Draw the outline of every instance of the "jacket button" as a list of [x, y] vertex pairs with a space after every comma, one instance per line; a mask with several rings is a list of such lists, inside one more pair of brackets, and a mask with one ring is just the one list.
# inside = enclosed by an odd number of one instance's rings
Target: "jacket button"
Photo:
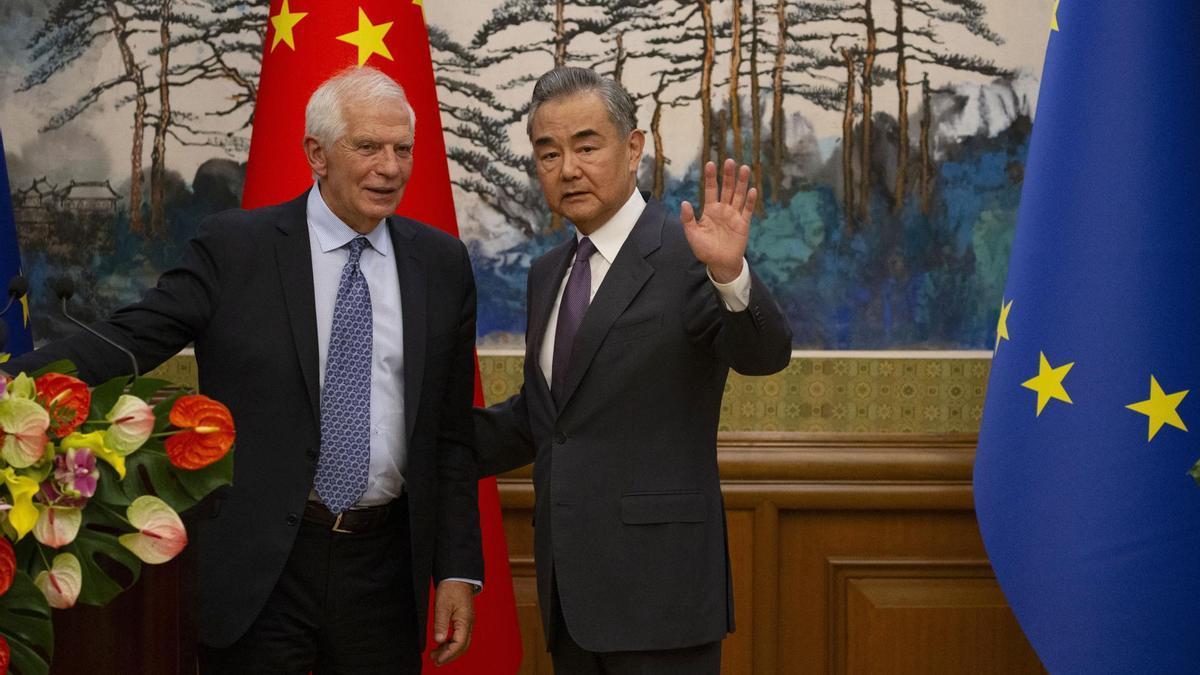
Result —
[[555, 444], [560, 444], [560, 445], [565, 443], [568, 437], [564, 433], [560, 431], [561, 432], [556, 432], [554, 439]]
[[311, 448], [306, 451], [306, 455], [308, 459], [314, 461], [318, 459], [319, 455], [318, 449]]
[[298, 524], [301, 518], [295, 513], [289, 513], [286, 519], [287, 525], [294, 526]]

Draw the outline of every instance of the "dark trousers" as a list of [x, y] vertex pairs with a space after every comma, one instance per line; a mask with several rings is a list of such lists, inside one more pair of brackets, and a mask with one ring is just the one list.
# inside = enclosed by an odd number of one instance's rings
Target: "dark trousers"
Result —
[[394, 501], [386, 525], [362, 534], [333, 533], [330, 529], [306, 520], [300, 525], [292, 552], [266, 605], [244, 636], [229, 647], [219, 649], [199, 645], [200, 672], [204, 675], [333, 674], [416, 674], [421, 672], [420, 649], [411, 568], [411, 548], [405, 497]]
[[721, 660], [721, 641], [686, 648], [665, 650], [616, 652], [591, 652], [579, 646], [570, 635], [555, 585], [552, 596], [555, 631], [554, 643], [550, 649], [555, 675], [719, 675]]

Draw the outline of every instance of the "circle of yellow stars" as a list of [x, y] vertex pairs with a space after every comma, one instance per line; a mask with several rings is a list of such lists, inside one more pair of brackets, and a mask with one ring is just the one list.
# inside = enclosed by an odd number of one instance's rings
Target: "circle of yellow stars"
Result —
[[[1187, 428], [1178, 411], [1179, 406], [1190, 391], [1186, 390], [1168, 393], [1161, 386], [1155, 375], [1151, 373], [1148, 398], [1124, 406], [1128, 409], [1146, 416], [1148, 423], [1148, 442], [1152, 441], [1162, 428], [1168, 425], [1186, 432]], [[1073, 404], [1064, 382], [1076, 362], [1054, 366], [1044, 352], [1039, 352], [1039, 365], [1037, 374], [1020, 385], [1037, 393], [1035, 416], [1039, 417], [1052, 400]], [[1000, 316], [997, 325], [996, 350], [999, 350], [1002, 340], [1010, 340], [1008, 322], [1014, 301], [1002, 302]]]
[[[336, 36], [337, 40], [353, 45], [357, 48], [357, 64], [362, 67], [374, 54], [389, 60], [395, 60], [384, 41], [394, 22], [390, 21], [378, 24], [374, 24], [361, 6], [358, 9], [356, 30]], [[294, 51], [296, 50], [295, 34], [297, 26], [310, 13], [292, 11], [288, 0], [284, 0], [278, 13], [268, 17], [273, 31], [270, 49], [272, 53], [281, 42]], [[423, 0], [412, 0], [412, 4], [423, 7]]]

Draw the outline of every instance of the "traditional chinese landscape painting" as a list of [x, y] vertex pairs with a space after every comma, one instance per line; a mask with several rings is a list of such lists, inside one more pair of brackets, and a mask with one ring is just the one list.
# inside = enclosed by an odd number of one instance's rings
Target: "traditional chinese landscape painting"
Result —
[[[620, 80], [634, 96], [648, 141], [639, 185], [677, 210], [680, 200], [696, 200], [701, 162], [729, 158], [748, 164], [764, 196], [747, 255], [786, 309], [799, 349], [975, 349], [988, 347], [999, 310], [1045, 43], [1052, 17], [1051, 0], [626, 0], [489, 0], [469, 3], [425, 1], [461, 233], [472, 254], [480, 291], [480, 347], [519, 347], [523, 340], [525, 275], [531, 260], [569, 235], [569, 226], [551, 217], [541, 200], [524, 135], [524, 109], [537, 74], [560, 64], [588, 66]], [[25, 273], [30, 277], [35, 338], [44, 340], [71, 330], [56, 310], [50, 280], [66, 275], [78, 281], [77, 313], [86, 320], [134, 299], [177, 257], [205, 215], [239, 205], [263, 43], [282, 4], [218, 0], [11, 0], [0, 6], [0, 114]], [[294, 47], [303, 48], [303, 22], [294, 25]], [[315, 0], [288, 0], [292, 12], [302, 11]]]

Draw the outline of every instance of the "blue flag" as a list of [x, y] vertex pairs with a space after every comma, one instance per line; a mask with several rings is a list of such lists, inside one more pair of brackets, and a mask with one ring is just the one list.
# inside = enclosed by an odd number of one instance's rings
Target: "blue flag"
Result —
[[[21, 272], [20, 259], [10, 187], [8, 179], [2, 134], [0, 134], [0, 295], [0, 309], [9, 302], [8, 291], [10, 279]], [[0, 330], [0, 334], [7, 334], [7, 341], [0, 345], [0, 354], [19, 355], [32, 349], [32, 337], [30, 327], [28, 307], [28, 299], [27, 294], [15, 300], [1, 318], [7, 326], [7, 331]]]
[[1200, 188], [1200, 3], [1195, 0], [1144, 2], [1088, 2], [1061, 0], [1051, 32], [979, 442], [974, 481], [977, 514], [987, 551], [1016, 617], [1047, 669], [1057, 673], [1200, 673], [1200, 486], [1188, 473], [1200, 458], [1200, 225], [1196, 195]]

